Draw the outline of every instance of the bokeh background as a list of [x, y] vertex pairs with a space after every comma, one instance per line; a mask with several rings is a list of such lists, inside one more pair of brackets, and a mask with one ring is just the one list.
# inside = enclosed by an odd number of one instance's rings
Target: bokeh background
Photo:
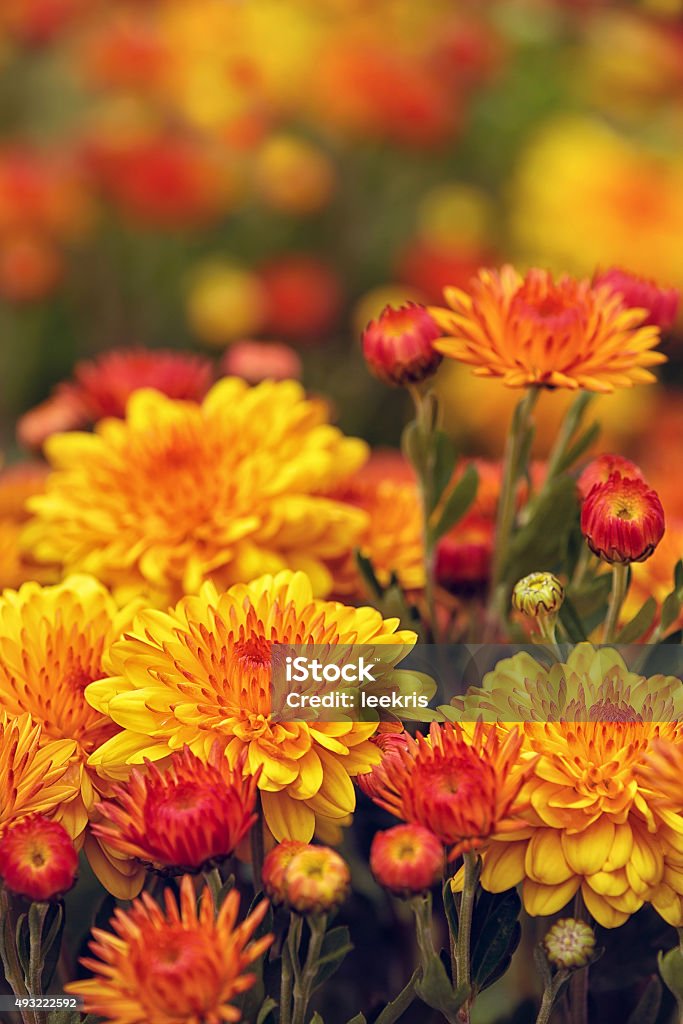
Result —
[[[330, 394], [344, 428], [383, 445], [396, 442], [402, 421], [402, 402], [366, 374], [357, 344], [361, 328], [389, 300], [439, 301], [444, 283], [464, 284], [478, 265], [508, 260], [587, 275], [616, 263], [669, 285], [683, 284], [683, 5], [677, 0], [606, 4], [584, 0], [507, 0], [472, 3], [442, 0], [2, 0], [0, 17], [0, 445], [8, 462], [16, 456], [15, 420], [71, 374], [75, 362], [112, 347], [138, 346], [192, 349], [253, 375], [275, 357], [257, 348], [229, 363], [235, 341], [282, 342], [291, 346], [307, 387]], [[447, 424], [467, 452], [498, 455], [514, 395], [451, 364], [440, 372]], [[636, 455], [651, 448], [648, 431], [655, 416], [677, 446], [683, 432], [674, 391], [641, 388], [599, 401], [607, 445]], [[541, 403], [537, 455], [563, 412], [563, 398], [547, 395]], [[668, 339], [670, 387], [679, 375], [676, 337]]]

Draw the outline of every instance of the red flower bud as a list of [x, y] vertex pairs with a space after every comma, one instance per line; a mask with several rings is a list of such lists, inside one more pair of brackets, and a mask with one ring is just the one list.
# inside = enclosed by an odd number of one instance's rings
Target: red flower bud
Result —
[[606, 483], [594, 485], [583, 503], [581, 514], [581, 529], [591, 550], [605, 561], [612, 563], [624, 563], [645, 560], [650, 556], [663, 536], [665, 527], [664, 512], [658, 495], [641, 480], [622, 477], [619, 473], [613, 473]]
[[617, 454], [603, 454], [593, 459], [584, 469], [576, 482], [581, 500], [585, 499], [595, 484], [606, 483], [610, 476], [617, 472], [624, 478], [643, 480], [643, 473], [638, 466], [630, 460]]
[[409, 303], [396, 309], [387, 305], [379, 318], [370, 322], [363, 333], [362, 344], [364, 357], [371, 372], [386, 384], [402, 386], [421, 381], [433, 375], [441, 362], [442, 356], [434, 350], [432, 343], [441, 335], [440, 329], [425, 308], [415, 303]]
[[378, 883], [398, 895], [409, 896], [423, 892], [431, 888], [442, 874], [444, 863], [444, 849], [439, 839], [425, 827], [415, 824], [404, 824], [376, 834], [372, 843], [370, 855], [370, 867]]
[[0, 839], [0, 874], [7, 888], [34, 901], [45, 901], [58, 898], [72, 887], [77, 873], [78, 857], [71, 838], [63, 826], [40, 815], [33, 815], [22, 819], [5, 831]]

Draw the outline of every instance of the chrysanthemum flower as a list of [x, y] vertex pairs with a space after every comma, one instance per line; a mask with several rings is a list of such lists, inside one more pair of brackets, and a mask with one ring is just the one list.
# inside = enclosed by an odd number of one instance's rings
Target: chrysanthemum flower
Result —
[[584, 921], [572, 918], [565, 918], [556, 922], [543, 939], [543, 945], [548, 961], [557, 968], [574, 969], [586, 966], [590, 961], [595, 951], [596, 939], [593, 929]]
[[88, 684], [102, 675], [103, 657], [108, 647], [131, 621], [136, 604], [119, 609], [106, 589], [91, 577], [74, 576], [57, 585], [48, 587], [26, 582], [18, 591], [5, 591], [0, 600], [0, 708], [13, 717], [28, 713], [41, 727], [40, 743], [45, 744], [52, 740], [68, 741], [71, 753], [71, 772], [76, 788], [60, 806], [60, 818], [78, 845], [84, 844], [93, 868], [107, 887], [124, 898], [141, 882], [142, 872], [121, 855], [100, 846], [86, 830], [89, 821], [95, 814], [94, 805], [102, 786], [97, 774], [86, 766], [91, 752], [120, 730], [114, 723], [87, 703], [84, 692]]
[[378, 883], [398, 895], [406, 897], [429, 890], [441, 877], [445, 861], [443, 843], [428, 829], [418, 824], [404, 824], [378, 833], [374, 836], [370, 853], [370, 867]]
[[146, 892], [128, 911], [117, 909], [111, 921], [112, 932], [94, 929], [90, 948], [93, 955], [81, 961], [93, 974], [92, 978], [71, 983], [65, 987], [70, 993], [83, 998], [86, 1011], [114, 1024], [138, 1024], [142, 1021], [159, 1024], [221, 1024], [240, 1021], [241, 1015], [233, 1001], [254, 984], [257, 976], [248, 969], [270, 946], [273, 935], [252, 939], [267, 910], [267, 901], [263, 901], [240, 925], [236, 924], [240, 898], [235, 890], [230, 892], [216, 915], [212, 896], [208, 889], [203, 890], [198, 910], [191, 878], [185, 875], [181, 884], [179, 905], [170, 889], [165, 890], [165, 908], [160, 908]]
[[266, 822], [276, 839], [293, 838], [308, 842], [317, 822], [343, 820], [355, 807], [355, 792], [350, 777], [368, 769], [379, 760], [379, 750], [369, 741], [378, 724], [347, 721], [293, 721], [277, 714], [272, 702], [285, 696], [271, 693], [271, 644], [372, 644], [380, 654], [383, 646], [413, 645], [415, 633], [397, 630], [398, 619], [385, 620], [372, 608], [353, 608], [313, 599], [310, 581], [303, 573], [284, 572], [275, 577], [265, 576], [247, 585], [236, 585], [220, 595], [212, 583], [205, 584], [198, 596], [185, 598], [167, 613], [142, 612], [129, 635], [109, 651], [112, 676], [88, 687], [87, 700], [124, 729], [92, 754], [89, 763], [105, 775], [122, 776], [146, 757], [156, 761], [187, 744], [195, 754], [206, 759], [216, 738], [221, 740], [233, 768], [246, 750], [245, 773], [263, 769], [258, 781]]
[[78, 866], [78, 856], [69, 834], [60, 823], [40, 815], [29, 815], [4, 831], [0, 836], [0, 876], [9, 890], [35, 901], [46, 901], [60, 897], [71, 888], [75, 880]]
[[676, 319], [680, 295], [678, 289], [660, 287], [656, 282], [629, 272], [617, 267], [613, 267], [596, 275], [594, 285], [606, 285], [614, 292], [619, 294], [625, 307], [645, 310], [648, 314], [646, 323], [658, 325], [663, 331], [673, 326]]
[[617, 471], [610, 476], [606, 484], [595, 484], [584, 500], [581, 511], [581, 530], [590, 549], [603, 560], [612, 563], [642, 562], [651, 555], [662, 538], [665, 530], [664, 512], [658, 494], [641, 480], [622, 477]]
[[619, 473], [623, 478], [643, 480], [643, 474], [639, 467], [632, 461], [620, 455], [604, 453], [591, 460], [578, 477], [577, 486], [580, 498], [585, 499], [595, 484], [606, 483], [614, 473]]
[[683, 883], [675, 865], [683, 849], [683, 817], [662, 808], [656, 780], [644, 781], [643, 772], [657, 739], [682, 745], [683, 688], [678, 678], [659, 676], [647, 678], [629, 671], [618, 651], [582, 644], [563, 662], [547, 668], [525, 652], [500, 662], [466, 698], [455, 701], [458, 719], [471, 721], [479, 716], [499, 722], [497, 727], [504, 735], [515, 721], [523, 724], [522, 754], [511, 770], [513, 776], [531, 766], [531, 774], [523, 786], [519, 828], [501, 837], [493, 836], [483, 852], [482, 886], [496, 893], [522, 882], [523, 904], [532, 916], [558, 913], [580, 889], [589, 913], [606, 928], [620, 925], [648, 900], [673, 923], [683, 923]]
[[478, 722], [469, 737], [458, 724], [432, 724], [427, 737], [418, 733], [415, 739], [410, 738], [399, 765], [395, 759], [378, 770], [383, 776], [374, 799], [377, 804], [403, 820], [420, 824], [429, 829], [445, 844], [451, 847], [450, 859], [465, 851], [477, 848], [492, 834], [509, 831], [514, 825], [515, 805], [525, 773], [512, 773], [520, 750], [521, 738], [514, 730], [501, 739], [496, 730]]
[[20, 442], [28, 447], [38, 448], [54, 433], [82, 428], [106, 417], [124, 418], [128, 400], [135, 390], [153, 388], [172, 398], [201, 402], [211, 385], [214, 370], [210, 361], [194, 354], [168, 350], [116, 349], [104, 353], [92, 360], [77, 364], [74, 371], [74, 380], [58, 385], [51, 397], [22, 416], [19, 421], [17, 431]]
[[557, 614], [564, 600], [564, 589], [561, 583], [551, 572], [534, 572], [517, 581], [513, 589], [511, 601], [514, 609], [532, 617], [539, 617]]
[[456, 595], [467, 597], [481, 595], [486, 589], [489, 582], [493, 552], [495, 527], [493, 519], [469, 513], [455, 527], [439, 540], [437, 545], [435, 569], [437, 582], [446, 590]]
[[287, 867], [294, 856], [302, 850], [307, 848], [307, 844], [296, 840], [284, 840], [276, 845], [266, 856], [264, 860], [261, 875], [264, 891], [274, 904], [282, 904], [286, 897], [285, 876]]
[[168, 870], [175, 874], [195, 872], [214, 865], [232, 854], [255, 820], [256, 776], [242, 777], [243, 763], [239, 762], [234, 770], [230, 768], [218, 743], [212, 750], [208, 763], [204, 763], [187, 749], [173, 754], [161, 770], [148, 762], [145, 771], [134, 768], [126, 784], [112, 786], [113, 799], [100, 803], [98, 809], [101, 819], [93, 828], [94, 834], [111, 848], [126, 856], [134, 857], [156, 870]]
[[39, 724], [35, 724], [28, 713], [12, 718], [0, 709], [0, 827], [32, 813], [54, 816], [63, 805], [73, 800], [78, 795], [78, 786], [69, 769], [76, 744], [67, 740], [54, 740], [45, 736]]
[[367, 449], [362, 441], [346, 437], [327, 423], [324, 404], [306, 399], [299, 383], [267, 381], [253, 388], [233, 377], [216, 383], [202, 404], [172, 400], [152, 390], [137, 391], [130, 399], [126, 420], [102, 419], [94, 434], [70, 433], [49, 438], [45, 448], [53, 468], [44, 494], [28, 503], [36, 516], [26, 529], [24, 544], [41, 561], [60, 561], [68, 571], [88, 571], [123, 593], [148, 591], [160, 604], [198, 590], [203, 580], [213, 578], [223, 586], [287, 567], [305, 569], [318, 593], [329, 591], [332, 581], [326, 562], [353, 549], [366, 523], [365, 513], [319, 495], [355, 471], [365, 461]]
[[576, 280], [565, 276], [555, 281], [548, 272], [534, 268], [523, 278], [508, 264], [499, 271], [482, 269], [467, 292], [451, 287], [444, 291], [450, 309], [434, 308], [430, 311], [445, 335], [434, 343], [438, 352], [474, 366], [477, 376], [500, 377], [508, 387], [544, 386], [607, 392], [656, 379], [647, 367], [664, 362], [667, 357], [653, 350], [659, 341], [659, 329], [653, 325], [643, 326], [646, 315], [642, 310], [624, 309], [620, 297], [605, 287], [592, 288], [588, 280]]

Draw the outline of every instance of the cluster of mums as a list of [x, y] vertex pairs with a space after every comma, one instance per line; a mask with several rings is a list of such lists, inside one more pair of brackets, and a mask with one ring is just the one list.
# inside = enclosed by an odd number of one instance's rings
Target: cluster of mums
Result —
[[[640, 675], [608, 644], [622, 636], [631, 566], [650, 557], [664, 535], [663, 506], [636, 466], [616, 456], [596, 458], [571, 485], [581, 498], [580, 528], [586, 543], [569, 578], [562, 565], [510, 582], [504, 556], [565, 470], [569, 430], [534, 488], [522, 493], [524, 435], [539, 387], [571, 388], [584, 395], [651, 380], [662, 318], [672, 316], [670, 296], [621, 272], [590, 282], [507, 268], [479, 273], [468, 292], [447, 290], [448, 309], [389, 308], [362, 339], [369, 367], [384, 379], [410, 387], [417, 409], [406, 443], [420, 487], [419, 581], [401, 585], [400, 534], [383, 547], [376, 538], [382, 529], [361, 501], [342, 498], [368, 457], [365, 444], [330, 426], [324, 405], [292, 382], [221, 380], [202, 399], [178, 398], [129, 378], [125, 407], [97, 421], [93, 432], [55, 433], [45, 442], [46, 476], [30, 498], [17, 540], [17, 564], [29, 579], [0, 595], [0, 871], [4, 912], [12, 924], [1, 943], [6, 976], [17, 995], [34, 994], [41, 972], [26, 975], [14, 939], [30, 921], [31, 964], [41, 963], [56, 932], [47, 908], [74, 884], [80, 851], [109, 893], [134, 903], [93, 934], [90, 978], [65, 985], [96, 1015], [119, 1024], [208, 1024], [241, 1019], [241, 1000], [272, 950], [263, 901], [238, 925], [238, 892], [230, 889], [226, 861], [251, 861], [255, 886], [293, 913], [282, 954], [282, 980], [277, 1002], [280, 1024], [305, 1024], [326, 937], [327, 918], [350, 889], [349, 869], [335, 850], [356, 806], [356, 788], [403, 823], [375, 836], [369, 860], [376, 880], [415, 909], [420, 963], [410, 986], [380, 1017], [390, 1024], [417, 994], [451, 1020], [467, 1021], [476, 990], [469, 945], [475, 893], [520, 890], [530, 915], [556, 915], [576, 896], [590, 917], [606, 928], [618, 927], [647, 902], [670, 924], [683, 927], [683, 686], [677, 677]], [[461, 528], [477, 491], [477, 473], [451, 463], [435, 425], [427, 381], [444, 353], [524, 390], [498, 487], [485, 627], [497, 641], [522, 628], [531, 639], [568, 639], [562, 602], [580, 577], [593, 576], [611, 592], [605, 617], [565, 660], [549, 665], [525, 652], [503, 660], [465, 697], [439, 709], [426, 735], [389, 721], [283, 721], [273, 714], [270, 673], [272, 644], [364, 644], [389, 652], [423, 637], [440, 638], [453, 618], [434, 579], [439, 541]], [[590, 962], [594, 941], [588, 924], [567, 920], [548, 932], [543, 1023], [569, 972]], [[450, 979], [430, 942], [428, 894], [440, 879], [458, 907]], [[679, 581], [647, 627], [659, 639], [680, 615]], [[413, 596], [412, 617], [387, 617], [382, 609], [388, 586]], [[376, 585], [375, 608], [359, 602], [358, 547]], [[141, 361], [148, 385], [154, 384], [154, 357]]]

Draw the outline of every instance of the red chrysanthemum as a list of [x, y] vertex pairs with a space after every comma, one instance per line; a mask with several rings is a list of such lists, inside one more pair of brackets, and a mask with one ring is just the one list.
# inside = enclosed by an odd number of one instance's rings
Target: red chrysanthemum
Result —
[[124, 418], [128, 400], [132, 393], [143, 388], [153, 388], [171, 398], [199, 402], [204, 398], [212, 382], [214, 368], [208, 359], [189, 353], [166, 350], [149, 350], [132, 348], [108, 351], [94, 359], [76, 364], [73, 381], [60, 383], [51, 397], [25, 414], [19, 421], [18, 437], [22, 444], [32, 448], [39, 447], [53, 433], [81, 428], [106, 417]]
[[606, 285], [615, 293], [619, 294], [625, 307], [645, 310], [648, 315], [645, 323], [658, 326], [663, 330], [672, 327], [676, 319], [680, 295], [678, 289], [660, 287], [656, 282], [629, 272], [619, 267], [613, 267], [596, 275], [594, 282], [595, 286]]
[[380, 749], [382, 756], [382, 761], [368, 772], [358, 775], [356, 779], [359, 788], [369, 797], [374, 799], [378, 794], [384, 774], [384, 769], [390, 773], [393, 762], [400, 765], [402, 761], [401, 754], [408, 746], [408, 736], [402, 725], [386, 722], [379, 725], [377, 733], [371, 738], [371, 742]]
[[420, 825], [410, 823], [397, 826], [376, 834], [372, 843], [370, 855], [370, 867], [377, 882], [397, 895], [407, 896], [421, 893], [431, 888], [442, 875], [445, 860], [443, 844], [430, 830]]
[[362, 343], [364, 357], [371, 372], [386, 384], [403, 386], [426, 379], [434, 373], [443, 358], [434, 348], [433, 343], [440, 335], [440, 329], [425, 308], [415, 303], [410, 302], [398, 308], [386, 306], [378, 319], [370, 321], [363, 334]]
[[41, 815], [37, 814], [21, 819], [0, 836], [0, 876], [8, 889], [35, 901], [45, 901], [57, 898], [70, 889], [75, 881], [78, 865], [78, 857], [70, 836], [62, 825]]
[[520, 773], [512, 777], [510, 769], [517, 761], [522, 740], [516, 729], [501, 738], [495, 728], [478, 721], [469, 737], [458, 723], [432, 724], [427, 737], [418, 733], [401, 755], [401, 764], [394, 762], [383, 771], [376, 803], [404, 821], [420, 824], [432, 831], [443, 843], [451, 847], [449, 860], [464, 851], [478, 847], [490, 836], [511, 829], [521, 782]]
[[595, 485], [584, 500], [581, 513], [581, 529], [587, 543], [593, 552], [605, 561], [612, 563], [642, 562], [651, 555], [664, 534], [665, 522], [663, 507], [657, 493], [641, 480], [623, 477], [618, 472], [611, 475], [605, 483]]
[[216, 744], [212, 750], [209, 763], [204, 763], [187, 748], [173, 754], [162, 769], [147, 761], [145, 771], [135, 767], [128, 782], [113, 786], [114, 799], [97, 805], [103, 820], [94, 826], [94, 832], [112, 848], [148, 864], [157, 870], [172, 873], [196, 872], [231, 855], [257, 818], [254, 812], [258, 773], [243, 778], [244, 757], [231, 770], [220, 745]]

